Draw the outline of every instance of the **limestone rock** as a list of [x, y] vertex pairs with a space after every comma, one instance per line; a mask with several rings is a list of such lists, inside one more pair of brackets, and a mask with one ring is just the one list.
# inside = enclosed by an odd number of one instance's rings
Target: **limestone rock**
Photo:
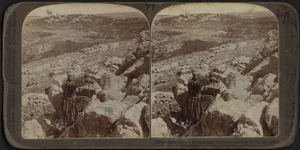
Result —
[[135, 95], [130, 95], [126, 97], [124, 97], [126, 98], [121, 101], [124, 103], [129, 107], [133, 106], [134, 105], [138, 102], [140, 101], [139, 97]]
[[213, 71], [221, 74], [225, 72], [227, 68], [227, 65], [225, 64], [219, 64], [221, 65], [217, 65], [213, 70]]
[[277, 97], [271, 104], [266, 106], [266, 110], [265, 117], [268, 128], [272, 131], [273, 135], [276, 136], [278, 135], [279, 127], [279, 100]]
[[260, 103], [258, 103], [246, 111], [239, 119], [237, 126], [233, 135], [237, 135], [243, 137], [262, 137], [264, 134], [263, 128], [260, 122], [261, 117], [263, 113], [263, 110], [267, 103], [263, 101]]
[[224, 84], [226, 85], [230, 94], [232, 98], [244, 100], [249, 95], [248, 92], [248, 91], [251, 87], [252, 80], [252, 76], [243, 76], [238, 73], [237, 73], [232, 72], [227, 74], [227, 77]]
[[247, 102], [235, 99], [233, 99], [229, 101], [224, 101], [221, 97], [217, 97], [213, 104], [208, 108], [206, 116], [202, 126], [206, 126], [207, 128], [204, 133], [201, 133], [201, 135], [208, 136], [226, 136], [231, 135], [235, 127], [235, 124], [243, 113], [249, 108], [249, 104]]
[[183, 136], [186, 137], [210, 136], [227, 136], [232, 134], [236, 125], [236, 123], [241, 115], [246, 111], [249, 106], [247, 102], [239, 100], [235, 100], [235, 99], [229, 101], [225, 101], [218, 95], [215, 100], [212, 104], [207, 110], [198, 123], [191, 125], [187, 131], [186, 130]]
[[145, 103], [141, 102], [131, 107], [124, 113], [122, 117], [115, 122], [112, 127], [112, 131], [109, 135], [109, 137], [113, 137], [132, 138], [138, 138], [145, 137], [149, 136], [149, 130], [144, 119], [144, 113], [146, 112], [141, 111], [148, 105]]
[[279, 67], [279, 56], [278, 52], [265, 59], [256, 67], [252, 70], [251, 69], [250, 75], [252, 75], [254, 79], [254, 83], [256, 82], [258, 78], [261, 78], [270, 73], [277, 75], [278, 75]]
[[116, 90], [110, 89], [112, 90], [105, 90], [99, 91], [101, 92], [97, 94], [97, 98], [101, 101], [99, 102], [104, 102], [110, 100], [112, 100], [121, 101], [123, 98], [124, 97], [122, 92], [120, 90]]
[[121, 113], [125, 111], [127, 109], [127, 105], [119, 101], [115, 101], [109, 100], [105, 102], [101, 103], [98, 99], [94, 98], [93, 98], [91, 102], [87, 107], [85, 111], [84, 115], [88, 115], [94, 113], [98, 115], [98, 116], [102, 115], [103, 116], [107, 116], [111, 122], [113, 122], [117, 120], [121, 115]]
[[267, 67], [270, 62], [270, 58], [267, 58], [263, 60], [262, 59], [261, 63], [260, 63], [249, 72], [250, 75], [254, 76], [255, 79], [256, 75], [257, 74], [262, 70]]
[[119, 90], [123, 89], [126, 83], [126, 78], [121, 77], [117, 76], [111, 72], [105, 70], [101, 70], [93, 77], [97, 78], [97, 82], [101, 87], [104, 90], [109, 90], [113, 89], [115, 90]]
[[173, 93], [169, 92], [155, 92], [153, 93], [152, 94], [151, 102], [152, 110], [152, 118], [163, 117], [169, 117], [173, 116], [177, 113], [181, 111], [181, 109], [179, 105], [175, 99]]
[[227, 78], [224, 84], [228, 87], [226, 88], [233, 89], [241, 89], [246, 90], [250, 88], [252, 81], [252, 77], [250, 76], [243, 76], [236, 72], [231, 72], [227, 74]]
[[76, 123], [75, 123], [67, 130], [60, 136], [60, 138], [81, 137], [102, 137], [107, 136], [111, 129], [112, 124], [118, 119], [119, 119], [121, 115], [127, 108], [126, 104], [124, 104], [118, 101], [110, 101], [110, 100], [102, 103], [94, 97], [83, 113], [83, 114], [79, 116], [79, 118]]
[[140, 97], [144, 97], [141, 95], [140, 94], [149, 88], [150, 84], [150, 76], [146, 74], [144, 74], [140, 76], [135, 80], [134, 78], [130, 84], [129, 83], [128, 90], [126, 92], [126, 96], [129, 95], [138, 95]]
[[261, 102], [262, 100], [263, 102], [263, 97], [260, 95], [250, 95], [246, 100], [246, 102], [251, 103], [249, 104], [254, 105]]
[[254, 86], [253, 91], [252, 89], [251, 94], [259, 94], [264, 96], [264, 99], [267, 95], [267, 91], [268, 91], [272, 88], [273, 88], [275, 84], [275, 80], [277, 76], [274, 74], [270, 73], [266, 75], [261, 79], [258, 79], [257, 83]]
[[236, 58], [232, 61], [232, 65], [237, 67], [238, 70], [242, 70], [245, 69], [247, 64], [250, 64], [248, 63], [252, 60], [251, 59], [250, 57], [241, 56]]
[[22, 137], [25, 139], [42, 139], [46, 138], [46, 135], [42, 128], [42, 127], [38, 122], [36, 119], [35, 119], [28, 121], [24, 121], [22, 128]]
[[104, 63], [105, 66], [109, 68], [110, 68], [111, 71], [114, 72], [118, 69], [123, 62], [124, 60], [120, 58], [116, 57], [110, 57], [112, 58], [108, 58]]
[[151, 119], [151, 128], [152, 126], [151, 135], [153, 137], [171, 137], [171, 132], [167, 125], [161, 117], [159, 117], [155, 119]]

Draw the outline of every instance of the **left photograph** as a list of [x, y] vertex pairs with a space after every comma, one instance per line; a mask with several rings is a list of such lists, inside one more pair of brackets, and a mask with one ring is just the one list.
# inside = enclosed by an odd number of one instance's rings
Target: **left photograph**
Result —
[[40, 7], [30, 12], [24, 20], [22, 31], [22, 122], [22, 138], [27, 139], [79, 138], [148, 138], [150, 125], [150, 85], [150, 77], [149, 48], [150, 44], [149, 25], [147, 20], [143, 13], [134, 8], [126, 6], [113, 4], [77, 4], [59, 4]]

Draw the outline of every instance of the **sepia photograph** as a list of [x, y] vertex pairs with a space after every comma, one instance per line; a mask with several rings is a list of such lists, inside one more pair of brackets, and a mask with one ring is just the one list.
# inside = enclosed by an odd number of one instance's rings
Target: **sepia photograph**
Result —
[[236, 3], [191, 3], [189, 4], [181, 4], [167, 7], [157, 13], [153, 20], [151, 27], [151, 124], [151, 137], [168, 138], [181, 137], [278, 137], [279, 129], [279, 78], [278, 25], [275, 15], [268, 9], [259, 5]]
[[289, 3], [239, 2], [222, 3], [217, 2], [88, 2], [21, 2], [7, 5], [3, 17], [3, 59], [2, 63], [3, 97], [3, 137], [11, 148], [30, 149], [79, 149], [136, 148], [141, 149], [164, 148], [196, 149], [203, 148], [253, 149], [278, 148], [294, 145], [297, 128], [299, 88], [298, 84], [299, 72], [299, 20], [295, 7]]
[[142, 12], [135, 8], [123, 5], [111, 4], [99, 4], [68, 3], [43, 6], [32, 10], [26, 17], [23, 23], [22, 32], [22, 122], [21, 129], [23, 139], [86, 138], [146, 138], [150, 136], [150, 58], [150, 38], [149, 25], [147, 19]]

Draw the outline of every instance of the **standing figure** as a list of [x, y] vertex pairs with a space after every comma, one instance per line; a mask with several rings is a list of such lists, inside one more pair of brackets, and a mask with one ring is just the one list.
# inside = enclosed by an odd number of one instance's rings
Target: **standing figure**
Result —
[[89, 83], [93, 83], [94, 81], [88, 77], [89, 76], [85, 74], [84, 76], [79, 77], [75, 77], [75, 73], [71, 71], [70, 70], [67, 74], [67, 79], [63, 84], [63, 100], [62, 115], [63, 123], [67, 125], [69, 125], [73, 123], [76, 119], [78, 114], [83, 111], [88, 104], [90, 100], [90, 97], [86, 96], [82, 96], [76, 95], [76, 93], [79, 89], [78, 88], [86, 85]]
[[215, 83], [219, 82], [215, 77], [214, 78], [210, 72], [208, 75], [201, 75], [201, 71], [199, 70], [193, 70], [192, 74], [193, 76], [191, 80], [189, 81], [187, 86], [188, 88], [188, 93], [189, 97], [188, 106], [189, 113], [188, 118], [188, 123], [190, 124], [194, 124], [200, 121], [201, 117], [203, 114], [212, 103], [215, 98], [216, 94], [218, 94], [220, 91], [214, 88], [207, 88], [207, 86], [212, 85]]

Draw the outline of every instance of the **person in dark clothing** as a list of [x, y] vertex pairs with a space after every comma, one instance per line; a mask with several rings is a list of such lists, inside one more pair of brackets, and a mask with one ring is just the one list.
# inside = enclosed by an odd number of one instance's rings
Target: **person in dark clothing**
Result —
[[217, 92], [219, 92], [218, 90], [207, 88], [205, 87], [215, 83], [219, 82], [212, 74], [202, 75], [200, 70], [193, 70], [192, 75], [193, 75], [187, 85], [188, 89], [189, 100], [188, 105], [189, 114], [188, 117], [188, 121], [190, 124], [194, 124], [198, 122], [203, 114], [208, 108], [212, 103], [215, 98]]
[[90, 83], [94, 83], [95, 81], [88, 77], [87, 73], [83, 76], [76, 77], [74, 72], [70, 71], [67, 74], [67, 79], [63, 84], [62, 89], [63, 87], [63, 100], [62, 115], [62, 119], [64, 124], [68, 125], [72, 123], [76, 120], [78, 114], [83, 111], [90, 101], [90, 97], [85, 96], [75, 95], [78, 90], [78, 88], [86, 85]]

